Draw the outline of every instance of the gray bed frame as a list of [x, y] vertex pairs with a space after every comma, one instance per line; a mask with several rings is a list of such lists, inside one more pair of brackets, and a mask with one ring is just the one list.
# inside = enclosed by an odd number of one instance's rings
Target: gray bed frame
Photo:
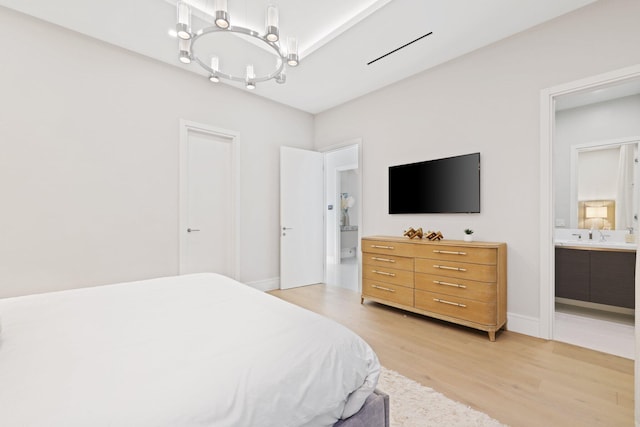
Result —
[[385, 393], [377, 389], [366, 399], [366, 400], [362, 408], [355, 414], [347, 419], [338, 421], [333, 427], [389, 427], [389, 396]]

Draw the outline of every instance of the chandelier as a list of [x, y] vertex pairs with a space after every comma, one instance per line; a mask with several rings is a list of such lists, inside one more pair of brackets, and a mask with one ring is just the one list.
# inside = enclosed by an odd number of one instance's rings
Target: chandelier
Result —
[[[255, 89], [257, 83], [273, 79], [278, 83], [282, 84], [286, 82], [286, 66], [296, 67], [299, 63], [297, 38], [287, 38], [287, 51], [280, 47], [279, 17], [277, 7], [273, 5], [267, 6], [265, 30], [264, 34], [249, 28], [231, 25], [230, 16], [227, 9], [227, 0], [213, 0], [213, 13], [198, 8], [193, 1], [179, 0], [177, 4], [177, 17], [176, 32], [179, 43], [179, 61], [185, 64], [197, 63], [209, 73], [209, 80], [216, 83], [223, 79], [244, 83], [247, 89]], [[206, 22], [213, 21], [213, 25], [196, 30], [191, 29], [193, 11]], [[223, 44], [235, 53], [224, 58], [226, 65], [220, 55]], [[243, 48], [253, 49], [251, 55], [241, 55], [242, 48], [233, 48], [241, 43]]]

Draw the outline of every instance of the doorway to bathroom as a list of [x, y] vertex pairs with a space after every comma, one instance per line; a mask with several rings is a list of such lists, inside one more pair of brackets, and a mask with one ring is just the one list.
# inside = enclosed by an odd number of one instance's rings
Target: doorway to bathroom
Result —
[[360, 246], [361, 226], [362, 186], [360, 168], [360, 140], [353, 140], [337, 146], [331, 147], [324, 152], [325, 160], [325, 181], [326, 219], [325, 223], [326, 245], [326, 272], [325, 283], [330, 286], [343, 288], [360, 292]]
[[[633, 177], [637, 168], [637, 136], [640, 130], [640, 66], [626, 69], [548, 89], [542, 92], [541, 163], [541, 256], [540, 333], [542, 337], [565, 342], [629, 358], [635, 357], [635, 330], [635, 246], [626, 254], [629, 229], [633, 227], [637, 235], [638, 188]], [[629, 293], [620, 301], [609, 302], [623, 268], [630, 270]], [[634, 258], [617, 266], [617, 259]], [[630, 187], [622, 185], [625, 174]], [[629, 146], [630, 150], [622, 150], [620, 146]], [[620, 308], [630, 303], [632, 308]], [[632, 194], [627, 199], [622, 194]]]

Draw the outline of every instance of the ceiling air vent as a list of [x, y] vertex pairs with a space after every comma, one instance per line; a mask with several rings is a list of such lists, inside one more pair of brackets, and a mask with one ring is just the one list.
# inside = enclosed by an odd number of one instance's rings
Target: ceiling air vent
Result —
[[395, 49], [391, 51], [386, 53], [379, 57], [367, 63], [367, 65], [370, 65], [379, 60], [400, 50], [432, 34], [434, 32], [429, 32]]

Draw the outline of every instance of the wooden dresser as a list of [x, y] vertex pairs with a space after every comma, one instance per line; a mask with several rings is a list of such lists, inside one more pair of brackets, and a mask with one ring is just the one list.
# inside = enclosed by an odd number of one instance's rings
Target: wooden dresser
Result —
[[460, 324], [488, 332], [490, 341], [495, 341], [495, 332], [506, 324], [506, 296], [507, 278], [506, 243], [470, 242], [447, 240], [435, 242], [402, 237], [372, 236], [362, 239], [363, 264], [362, 303], [366, 299], [409, 311]]

